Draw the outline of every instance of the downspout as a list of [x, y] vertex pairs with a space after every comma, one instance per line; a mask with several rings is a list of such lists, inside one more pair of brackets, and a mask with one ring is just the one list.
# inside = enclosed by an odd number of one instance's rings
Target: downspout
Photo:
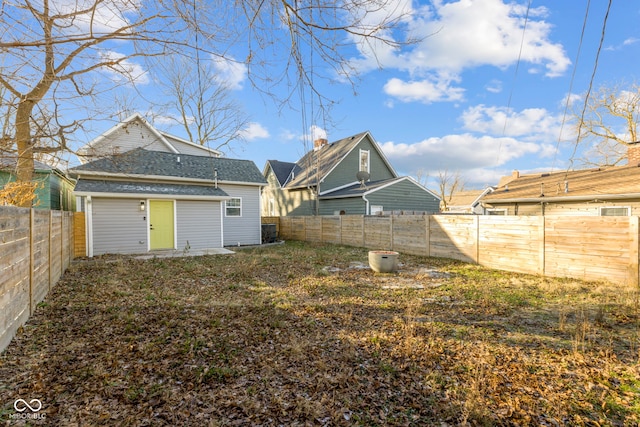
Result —
[[366, 198], [366, 194], [365, 192], [362, 196], [362, 198], [365, 202], [365, 211], [364, 215], [369, 215], [369, 210], [370, 204], [369, 200]]
[[87, 254], [88, 257], [93, 257], [93, 237], [92, 214], [92, 200], [90, 195], [86, 197], [85, 210], [85, 219]]

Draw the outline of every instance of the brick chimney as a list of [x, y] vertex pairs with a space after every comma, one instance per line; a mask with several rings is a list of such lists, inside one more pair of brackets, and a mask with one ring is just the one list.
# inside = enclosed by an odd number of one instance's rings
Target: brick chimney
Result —
[[629, 166], [636, 166], [640, 165], [640, 141], [635, 141], [637, 142], [632, 142], [627, 144], [627, 158]]
[[320, 138], [315, 140], [314, 141], [314, 150], [318, 150], [325, 146], [326, 145], [328, 145], [328, 140], [325, 138]]

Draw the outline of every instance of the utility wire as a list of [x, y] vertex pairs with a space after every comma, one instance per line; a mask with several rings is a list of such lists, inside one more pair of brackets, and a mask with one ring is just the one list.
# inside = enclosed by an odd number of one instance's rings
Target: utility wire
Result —
[[578, 49], [576, 55], [573, 69], [570, 81], [569, 89], [567, 94], [563, 116], [556, 146], [553, 160], [551, 170], [554, 170], [560, 143], [562, 138], [562, 133], [566, 122], [567, 114], [570, 102], [570, 97], [572, 93], [575, 78], [578, 65], [579, 58], [580, 56], [588, 19], [590, 7], [590, 0], [587, 0], [587, 6], [585, 12], [582, 29], [579, 42]]
[[[511, 106], [512, 99], [519, 70], [519, 66], [521, 61], [525, 37], [532, 0], [529, 0], [525, 16], [520, 46], [518, 56], [514, 73], [513, 83], [510, 90], [507, 106], [505, 114], [505, 119], [503, 127], [502, 136], [505, 137], [506, 131], [507, 123]], [[502, 138], [500, 138], [495, 168], [497, 168], [500, 162], [500, 158], [502, 146]]]
[[589, 99], [599, 62], [599, 58], [604, 41], [608, 19], [612, 3], [612, 0], [609, 0], [605, 16], [603, 20], [603, 23], [600, 40], [596, 54], [592, 73], [587, 92], [585, 96], [580, 118], [576, 140], [565, 175], [566, 176], [573, 165], [575, 155], [582, 136], [582, 125], [588, 104]]

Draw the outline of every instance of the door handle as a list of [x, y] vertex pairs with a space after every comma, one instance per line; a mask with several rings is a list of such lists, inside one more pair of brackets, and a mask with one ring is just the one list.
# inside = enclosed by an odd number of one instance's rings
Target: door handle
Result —
[[150, 225], [150, 230], [154, 230], [153, 226], [152, 225], [151, 223]]

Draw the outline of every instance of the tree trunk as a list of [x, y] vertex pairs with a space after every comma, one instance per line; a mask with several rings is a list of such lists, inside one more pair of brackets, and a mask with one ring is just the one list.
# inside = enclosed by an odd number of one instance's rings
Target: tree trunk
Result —
[[[17, 166], [16, 170], [17, 182], [31, 182], [34, 174], [34, 156], [33, 147], [31, 139], [30, 116], [34, 105], [33, 101], [23, 99], [17, 107], [15, 127], [16, 131], [15, 135], [18, 154]], [[24, 202], [22, 207], [31, 207], [31, 201], [29, 200]]]

